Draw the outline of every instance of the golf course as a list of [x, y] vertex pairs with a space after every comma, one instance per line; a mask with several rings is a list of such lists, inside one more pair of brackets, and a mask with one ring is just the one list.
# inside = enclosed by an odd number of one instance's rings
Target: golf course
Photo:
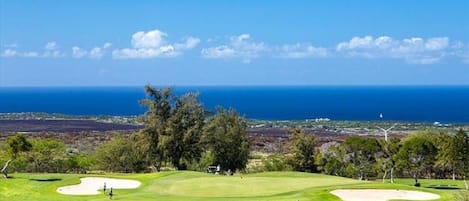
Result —
[[80, 183], [80, 178], [93, 177], [133, 180], [142, 183], [136, 189], [123, 189], [115, 188], [112, 200], [167, 200], [171, 201], [188, 200], [247, 200], [252, 201], [275, 200], [282, 201], [307, 200], [330, 201], [338, 201], [342, 200], [329, 192], [339, 189], [381, 189], [418, 191], [432, 193], [441, 197], [435, 200], [447, 201], [454, 200], [460, 191], [449, 188], [463, 188], [463, 181], [441, 180], [421, 180], [422, 188], [412, 187], [412, 179], [397, 179], [395, 184], [367, 181], [363, 181], [319, 174], [291, 172], [276, 172], [245, 174], [236, 174], [232, 176], [225, 176], [187, 171], [169, 171], [165, 172], [146, 174], [108, 174], [104, 175], [88, 174], [12, 174], [12, 179], [0, 180], [0, 200], [28, 201], [33, 200], [63, 201], [88, 200], [110, 200], [100, 189], [99, 194], [91, 195], [68, 195], [60, 194], [57, 190], [64, 186], [76, 185]]

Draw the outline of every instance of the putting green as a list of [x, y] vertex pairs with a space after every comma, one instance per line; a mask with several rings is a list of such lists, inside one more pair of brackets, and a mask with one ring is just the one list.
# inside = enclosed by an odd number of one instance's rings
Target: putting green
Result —
[[340, 184], [353, 184], [358, 182], [355, 180], [340, 178], [330, 179], [332, 178], [309, 177], [305, 174], [305, 178], [291, 177], [265, 177], [261, 175], [257, 176], [219, 176], [194, 178], [175, 181], [168, 185], [161, 186], [160, 190], [169, 195], [207, 197], [239, 197], [262, 196], [267, 196], [286, 193], [316, 187], [321, 187]]

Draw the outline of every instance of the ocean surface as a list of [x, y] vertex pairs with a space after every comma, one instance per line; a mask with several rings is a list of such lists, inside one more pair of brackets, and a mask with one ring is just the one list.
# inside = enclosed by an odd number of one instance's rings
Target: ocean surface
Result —
[[[241, 114], [248, 118], [255, 119], [278, 120], [297, 120], [321, 118], [329, 118], [333, 120], [380, 120], [379, 115], [383, 114], [383, 120], [391, 120], [421, 122], [440, 122], [444, 123], [469, 122], [469, 86], [447, 86], [431, 87], [427, 86], [383, 87], [368, 87], [360, 86], [352, 87], [326, 86], [278, 86], [260, 87], [256, 86], [216, 87], [175, 87], [174, 92], [180, 95], [187, 92], [199, 92], [201, 101], [209, 109], [213, 110], [217, 105], [234, 108]], [[81, 115], [138, 115], [144, 112], [145, 108], [138, 103], [145, 97], [143, 87], [61, 87], [37, 88], [3, 87], [0, 91], [0, 113], [15, 112], [36, 112], [59, 113]]]

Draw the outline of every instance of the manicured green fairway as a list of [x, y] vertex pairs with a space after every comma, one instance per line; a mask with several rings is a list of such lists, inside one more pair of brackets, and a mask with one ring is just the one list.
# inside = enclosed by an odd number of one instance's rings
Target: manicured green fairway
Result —
[[[314, 174], [287, 172], [275, 172], [243, 175], [231, 176], [221, 176], [195, 172], [163, 172], [156, 174], [122, 174], [102, 175], [107, 177], [133, 179], [140, 180], [142, 184], [141, 188], [130, 190], [115, 190], [114, 200], [134, 200], [138, 201], [159, 200], [177, 201], [188, 200], [231, 200], [264, 201], [270, 200], [287, 201], [297, 200], [340, 201], [328, 192], [335, 189], [367, 188], [412, 189], [417, 189], [406, 184], [411, 180], [397, 180], [399, 184], [383, 184], [379, 182], [363, 182], [345, 178]], [[110, 200], [103, 195], [83, 196], [69, 196], [56, 193], [56, 189], [61, 186], [79, 183], [79, 178], [91, 175], [58, 174], [13, 174], [14, 179], [0, 180], [0, 200], [28, 201], [33, 200], [63, 201], [88, 200]], [[423, 186], [447, 185], [460, 187], [464, 186], [461, 181], [454, 182], [447, 180], [421, 180]], [[458, 190], [445, 190], [421, 188], [417, 190], [424, 190], [442, 195], [442, 200], [452, 200], [452, 194]]]

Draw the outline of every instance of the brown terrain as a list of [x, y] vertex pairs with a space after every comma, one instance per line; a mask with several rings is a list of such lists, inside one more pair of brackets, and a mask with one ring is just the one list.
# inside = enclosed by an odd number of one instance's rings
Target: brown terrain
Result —
[[0, 120], [0, 142], [2, 142], [10, 135], [17, 133], [23, 133], [29, 137], [52, 138], [63, 141], [68, 147], [89, 151], [106, 141], [110, 140], [115, 135], [119, 133], [127, 136], [134, 132], [138, 131], [142, 127], [140, 126], [120, 124], [99, 122], [91, 120]]
[[[68, 147], [84, 150], [92, 150], [97, 146], [110, 139], [115, 135], [120, 134], [127, 136], [139, 130], [143, 126], [98, 122], [91, 120], [0, 120], [0, 142], [4, 141], [9, 135], [20, 132], [31, 137], [52, 138], [62, 140]], [[248, 128], [247, 130], [249, 137], [252, 151], [257, 151], [271, 153], [280, 153], [288, 151], [286, 146], [289, 141], [289, 136], [288, 132], [289, 128]], [[363, 135], [375, 137], [382, 137], [381, 133], [372, 133], [346, 132], [332, 131], [321, 128], [315, 129], [305, 129], [306, 133], [315, 135], [319, 145], [333, 141], [343, 141], [348, 135]], [[405, 134], [397, 132], [392, 136], [401, 136]]]
[[[287, 145], [289, 141], [290, 137], [288, 132], [290, 128], [249, 128], [247, 131], [250, 139], [251, 145], [251, 149], [255, 151], [259, 151], [269, 153], [283, 153], [288, 152]], [[320, 128], [316, 129], [309, 129], [307, 128], [303, 131], [307, 134], [315, 135], [317, 141], [317, 145], [319, 146], [325, 143], [334, 141], [336, 142], [340, 142], [344, 141], [347, 136], [354, 135], [366, 136], [370, 137], [383, 138], [381, 133], [366, 132], [368, 133], [351, 132], [347, 132], [329, 131], [329, 130]], [[404, 132], [395, 132], [397, 133], [390, 134], [390, 136], [403, 137], [406, 133]]]

